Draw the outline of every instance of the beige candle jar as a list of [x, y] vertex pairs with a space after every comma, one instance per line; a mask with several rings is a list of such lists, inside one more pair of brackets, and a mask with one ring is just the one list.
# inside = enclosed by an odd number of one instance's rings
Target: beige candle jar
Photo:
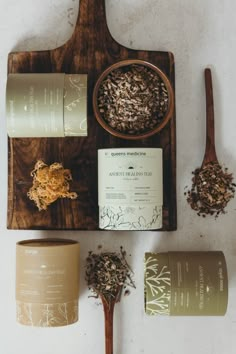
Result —
[[9, 137], [16, 138], [21, 137], [25, 138], [36, 137], [55, 137], [78, 136], [87, 136], [87, 75], [75, 74], [68, 75], [56, 73], [41, 73], [39, 74], [8, 74], [6, 93], [6, 105], [7, 129]]
[[228, 299], [228, 285], [227, 270], [225, 258], [222, 252], [217, 251], [215, 252], [178, 252], [156, 253], [145, 253], [145, 276], [144, 280], [145, 292], [145, 312], [149, 315], [155, 315], [192, 316], [222, 316], [226, 314]]
[[48, 327], [64, 326], [74, 323], [78, 320], [79, 273], [79, 244], [75, 241], [71, 240], [53, 239], [41, 239], [37, 240], [28, 240], [19, 242], [16, 246], [16, 293], [17, 315], [17, 321], [22, 324], [31, 326]]

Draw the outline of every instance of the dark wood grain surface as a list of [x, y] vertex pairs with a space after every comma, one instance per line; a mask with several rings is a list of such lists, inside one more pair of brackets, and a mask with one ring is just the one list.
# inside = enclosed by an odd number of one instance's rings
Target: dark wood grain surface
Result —
[[[121, 140], [110, 135], [98, 125], [93, 115], [92, 102], [92, 91], [97, 78], [105, 68], [117, 61], [130, 58], [136, 58], [146, 60], [158, 66], [169, 77], [174, 89], [174, 59], [172, 53], [168, 52], [144, 51], [131, 50], [117, 43], [111, 36], [106, 24], [105, 7], [105, 0], [80, 0], [79, 14], [75, 30], [70, 40], [64, 45], [53, 50], [28, 52], [14, 52], [9, 54], [8, 61], [8, 73], [15, 73], [83, 73], [88, 74], [88, 136], [75, 138], [9, 138], [8, 175], [8, 219], [7, 224], [9, 229], [49, 229], [98, 230], [97, 174], [97, 149], [101, 148], [122, 147], [159, 147], [164, 149], [164, 189], [163, 230], [175, 230], [177, 225], [176, 211], [176, 133], [175, 114], [165, 128], [158, 134], [150, 138], [138, 141]], [[76, 200], [59, 200], [50, 206], [47, 211], [38, 212], [33, 202], [28, 199], [27, 192], [32, 184], [30, 173], [37, 159], [43, 159], [46, 163], [61, 162], [65, 168], [71, 169], [73, 177], [72, 190], [77, 192], [80, 197]]]

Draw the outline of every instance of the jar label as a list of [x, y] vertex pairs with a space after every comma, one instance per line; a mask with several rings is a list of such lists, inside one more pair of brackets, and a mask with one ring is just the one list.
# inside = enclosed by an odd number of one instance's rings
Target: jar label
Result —
[[7, 83], [6, 100], [7, 125], [8, 135], [11, 137], [64, 137], [63, 107], [64, 93], [64, 74], [39, 74], [9, 74]]
[[170, 315], [224, 315], [227, 307], [228, 287], [226, 265], [224, 257], [221, 252], [169, 252], [169, 268], [171, 276], [171, 294]]
[[87, 74], [73, 74], [71, 75], [65, 75], [64, 90], [64, 122], [65, 136], [87, 136]]
[[162, 179], [162, 150], [153, 148], [120, 148], [118, 149], [103, 149], [98, 151], [98, 191], [99, 213], [99, 225], [101, 229], [128, 230], [144, 230], [160, 228], [162, 225], [163, 184]]
[[146, 313], [151, 315], [162, 314], [179, 316], [194, 315], [201, 315], [205, 316], [212, 315], [224, 315], [227, 309], [228, 295], [228, 284], [226, 262], [222, 252], [170, 252], [166, 253], [145, 253], [145, 307]]

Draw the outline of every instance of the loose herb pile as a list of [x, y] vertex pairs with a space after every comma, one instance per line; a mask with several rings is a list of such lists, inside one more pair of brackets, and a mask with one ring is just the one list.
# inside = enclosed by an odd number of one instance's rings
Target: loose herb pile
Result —
[[56, 162], [48, 166], [48, 165], [41, 160], [38, 160], [35, 165], [31, 175], [33, 178], [33, 184], [29, 191], [28, 190], [27, 196], [33, 201], [34, 201], [39, 211], [43, 210], [47, 210], [47, 207], [58, 199], [61, 198], [65, 198], [76, 199], [78, 196], [76, 192], [70, 192], [69, 189], [70, 188], [69, 183], [72, 179], [71, 173], [69, 169], [64, 169], [61, 163]]
[[223, 169], [217, 162], [211, 162], [207, 164], [201, 169], [197, 168], [193, 173], [192, 184], [192, 188], [187, 193], [187, 200], [190, 205], [192, 209], [196, 210], [199, 216], [213, 215], [218, 218], [219, 214], [225, 213], [225, 208], [230, 200], [234, 197], [236, 184], [233, 182], [233, 178], [232, 174], [228, 172], [227, 168]]
[[135, 135], [151, 130], [162, 121], [168, 109], [168, 105], [169, 101], [166, 87], [159, 75], [149, 68], [139, 65], [133, 65], [119, 68], [111, 72], [102, 83], [99, 89], [98, 96], [98, 105], [101, 116], [113, 129], [126, 134]]
[[[127, 286], [135, 287], [134, 283], [131, 276], [132, 272], [125, 258], [126, 253], [121, 246], [120, 253], [103, 252], [96, 254], [90, 251], [87, 258], [86, 269], [86, 279], [89, 287], [93, 292], [97, 296], [103, 296], [107, 302], [111, 301], [115, 299], [118, 300], [120, 297], [123, 288]], [[126, 296], [130, 291], [125, 291]]]

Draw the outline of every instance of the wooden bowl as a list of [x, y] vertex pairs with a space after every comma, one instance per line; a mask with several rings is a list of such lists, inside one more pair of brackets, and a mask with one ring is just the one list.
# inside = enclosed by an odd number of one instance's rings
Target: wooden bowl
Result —
[[[102, 72], [95, 85], [93, 92], [93, 108], [95, 116], [99, 124], [108, 132], [114, 136], [124, 139], [135, 140], [147, 138], [161, 131], [166, 125], [169, 121], [173, 115], [174, 107], [174, 96], [173, 89], [169, 80], [165, 74], [156, 66], [148, 62], [142, 60], [134, 59], [136, 60], [131, 59], [118, 62], [112, 65]], [[150, 69], [159, 76], [161, 80], [164, 84], [166, 88], [168, 95], [168, 107], [163, 118], [161, 119], [160, 123], [157, 124], [152, 128], [136, 134], [132, 134], [124, 132], [122, 132], [111, 127], [107, 121], [103, 117], [99, 110], [98, 104], [98, 100], [99, 90], [101, 85], [108, 75], [113, 71], [119, 68], [131, 66], [133, 65], [139, 65]]]

